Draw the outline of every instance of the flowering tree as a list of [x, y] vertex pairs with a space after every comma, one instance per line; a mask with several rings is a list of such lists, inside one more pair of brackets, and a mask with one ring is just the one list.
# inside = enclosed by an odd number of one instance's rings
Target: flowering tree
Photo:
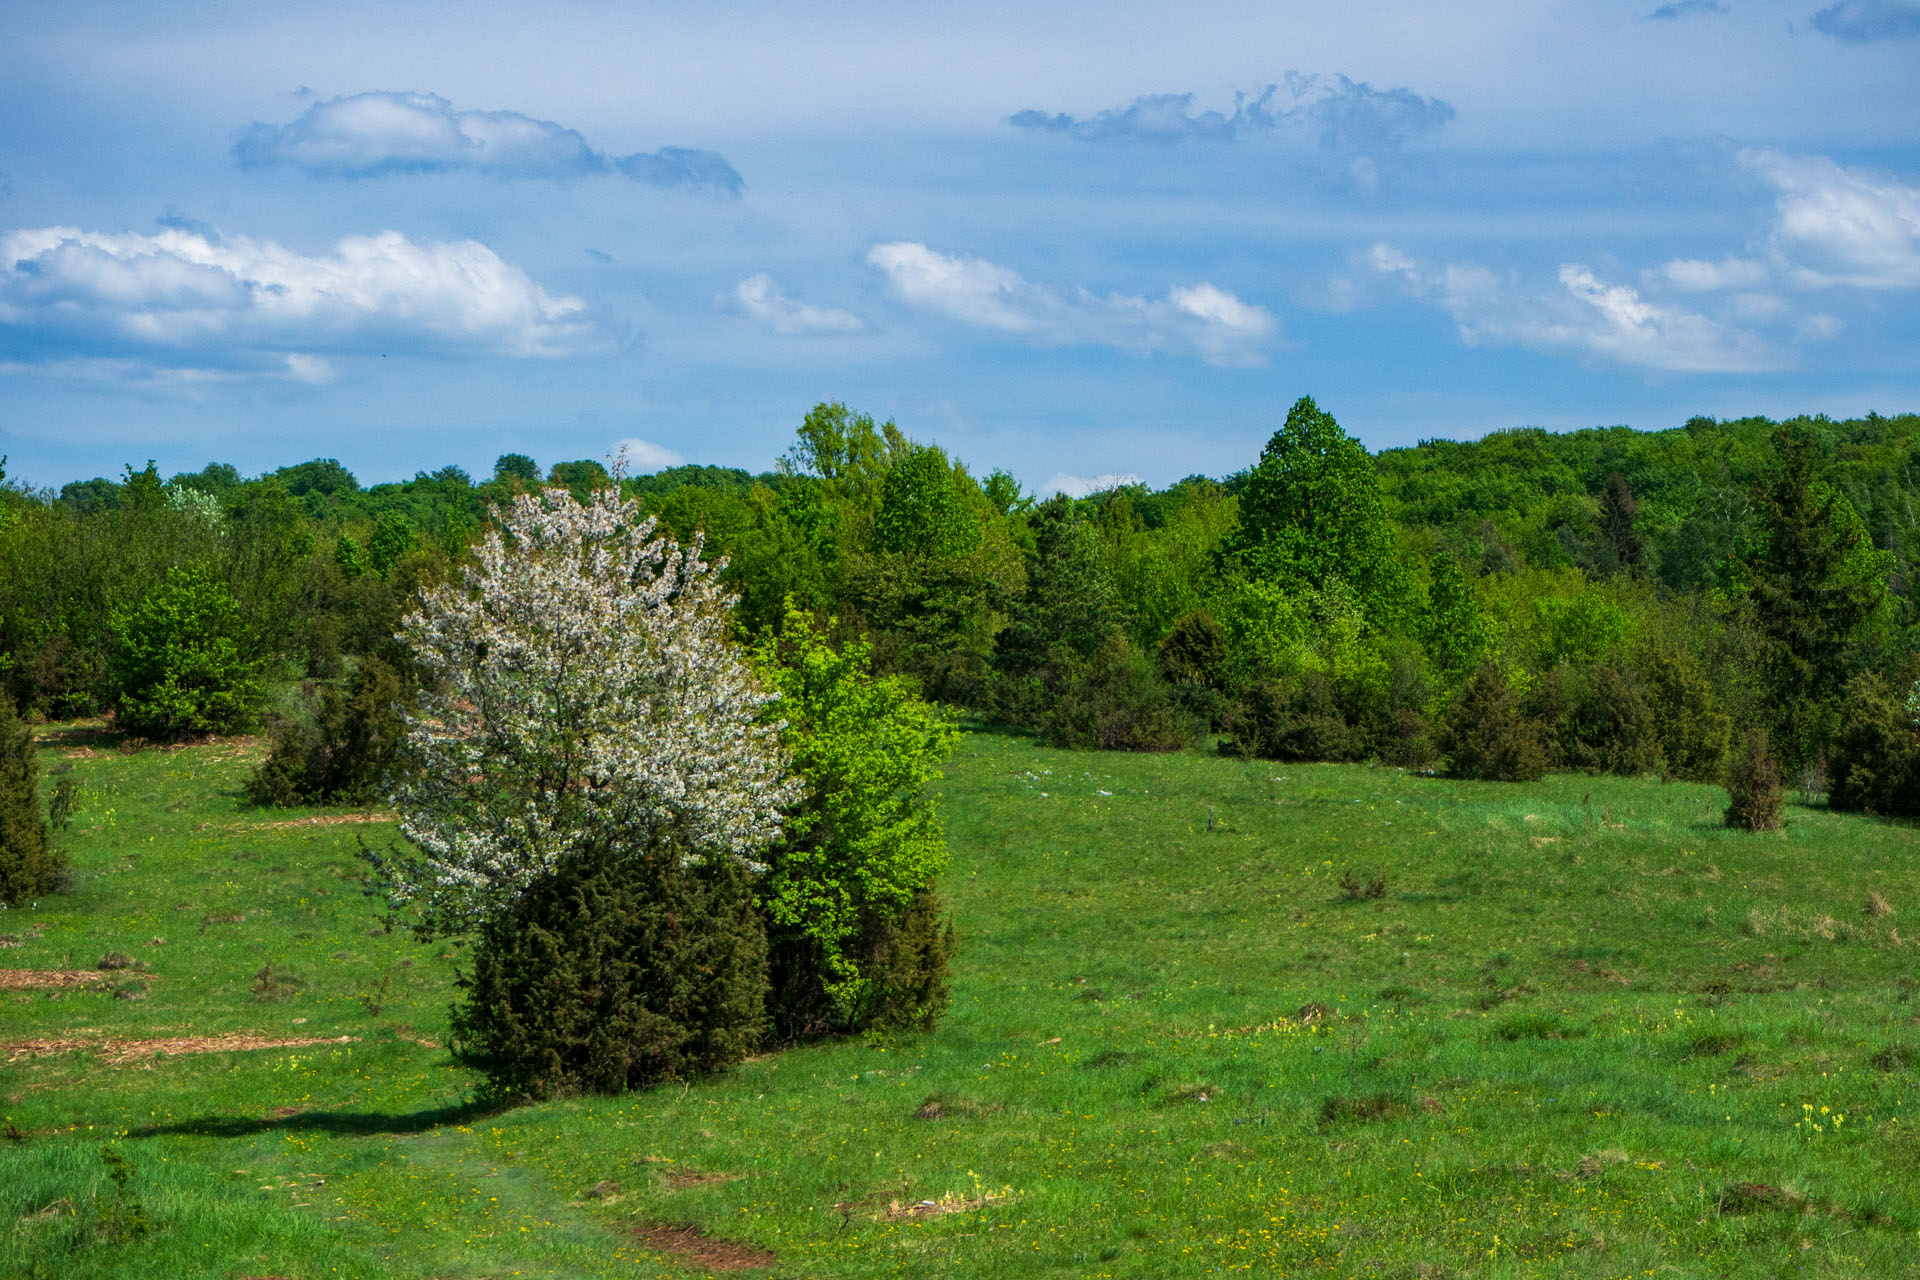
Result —
[[762, 722], [767, 701], [726, 636], [730, 598], [717, 580], [722, 565], [703, 562], [699, 538], [685, 549], [653, 534], [656, 523], [609, 486], [579, 502], [562, 488], [515, 497], [482, 543], [464, 582], [432, 590], [403, 625], [428, 687], [410, 724], [408, 747], [417, 765], [395, 798], [404, 832], [420, 852], [381, 859], [391, 902], [419, 908], [423, 931], [449, 933], [477, 928], [558, 866], [564, 856], [587, 847], [674, 845], [689, 862], [725, 857], [749, 864], [779, 834], [781, 812], [798, 794], [785, 774], [777, 727]]

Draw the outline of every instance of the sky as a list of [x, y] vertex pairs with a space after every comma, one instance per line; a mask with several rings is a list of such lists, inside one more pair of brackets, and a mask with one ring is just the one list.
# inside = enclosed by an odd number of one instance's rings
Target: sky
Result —
[[224, 460], [251, 474], [314, 457], [336, 457], [369, 484], [454, 464], [483, 479], [505, 451], [552, 462], [626, 452], [637, 472], [682, 461], [768, 469], [813, 404], [837, 399], [1040, 493], [1231, 472], [1252, 463], [1295, 399], [1309, 394], [1373, 450], [1522, 426], [1669, 428], [1694, 417], [1920, 412], [1920, 0], [1520, 0], [1063, 4], [1050, 0], [794, 5], [221, 3], [121, 4], [11, 0], [0, 55], [0, 448], [10, 478], [46, 487], [156, 461], [164, 475]]

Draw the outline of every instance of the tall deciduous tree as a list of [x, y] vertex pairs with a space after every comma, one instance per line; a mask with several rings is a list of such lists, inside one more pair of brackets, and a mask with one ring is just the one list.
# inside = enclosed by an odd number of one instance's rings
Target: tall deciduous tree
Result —
[[1285, 586], [1324, 590], [1337, 580], [1347, 583], [1359, 597], [1370, 621], [1380, 626], [1401, 608], [1405, 579], [1395, 558], [1392, 527], [1386, 511], [1379, 477], [1367, 450], [1309, 397], [1303, 397], [1290, 409], [1283, 427], [1272, 436], [1247, 481], [1239, 506], [1241, 527], [1233, 548], [1245, 574]]

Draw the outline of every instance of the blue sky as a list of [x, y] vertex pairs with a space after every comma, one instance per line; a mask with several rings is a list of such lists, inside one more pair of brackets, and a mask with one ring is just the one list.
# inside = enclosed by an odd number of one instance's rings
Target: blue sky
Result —
[[767, 467], [813, 402], [839, 398], [1043, 491], [1129, 474], [1156, 483], [1247, 466], [1297, 396], [1310, 393], [1373, 449], [1516, 426], [1676, 425], [1690, 416], [1920, 410], [1920, 0], [1397, 3], [972, 3], [692, 6], [552, 4], [494, 16], [463, 7], [387, 3], [123, 5], [13, 0], [0, 58], [0, 447], [12, 476], [51, 485], [157, 459], [164, 473], [225, 459], [251, 472], [315, 456], [337, 456], [369, 483], [455, 462], [480, 476], [508, 449], [548, 461], [603, 456], [626, 440], [638, 459]]

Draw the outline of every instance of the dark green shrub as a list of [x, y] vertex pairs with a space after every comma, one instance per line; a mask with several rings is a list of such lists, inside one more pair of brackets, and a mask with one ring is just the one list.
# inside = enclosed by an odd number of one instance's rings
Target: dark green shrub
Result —
[[1728, 785], [1729, 805], [1725, 813], [1726, 826], [1757, 832], [1779, 830], [1783, 824], [1784, 792], [1777, 764], [1770, 751], [1765, 730], [1753, 728], [1745, 732], [1729, 769]]
[[1828, 799], [1832, 809], [1905, 816], [1920, 813], [1920, 736], [1905, 706], [1878, 674], [1866, 673], [1849, 682], [1840, 705], [1839, 723], [1828, 756]]
[[258, 665], [249, 652], [251, 641], [232, 595], [210, 572], [201, 568], [174, 568], [136, 607], [113, 618], [114, 645], [111, 662], [119, 724], [136, 735], [169, 740], [237, 730], [253, 722], [263, 695]]
[[1216, 690], [1224, 689], [1231, 657], [1227, 631], [1211, 614], [1203, 610], [1195, 610], [1181, 616], [1160, 643], [1157, 654], [1161, 673], [1170, 685], [1197, 685]]
[[397, 766], [407, 731], [405, 713], [414, 692], [395, 669], [379, 658], [363, 658], [345, 685], [329, 685], [321, 693], [310, 719], [289, 719], [274, 727], [270, 754], [247, 779], [246, 793], [254, 804], [282, 806], [329, 803], [367, 803], [382, 797]]
[[1060, 682], [1039, 721], [1040, 737], [1052, 746], [1155, 752], [1180, 750], [1196, 737], [1196, 726], [1182, 710], [1154, 664], [1117, 633], [1110, 636], [1085, 663], [1062, 663], [1070, 674]]
[[0, 692], [0, 904], [15, 906], [54, 892], [59, 887], [63, 862], [51, 843], [38, 796], [38, 763], [30, 729], [20, 718], [11, 699]]
[[1712, 782], [1720, 780], [1724, 768], [1731, 720], [1722, 710], [1705, 673], [1686, 651], [1653, 654], [1644, 664], [1647, 692], [1667, 774], [1686, 781]]
[[1544, 726], [1549, 738], [1549, 763], [1561, 769], [1632, 776], [1652, 771], [1659, 764], [1661, 747], [1654, 712], [1642, 689], [1616, 665], [1601, 664], [1578, 668], [1560, 666], [1542, 676], [1527, 700], [1527, 711]]
[[837, 958], [855, 968], [862, 980], [857, 1007], [850, 1010], [828, 990], [824, 977], [832, 972], [821, 940], [802, 930], [769, 927], [770, 1014], [775, 1034], [788, 1039], [861, 1030], [930, 1029], [950, 1004], [950, 966], [957, 949], [957, 935], [936, 890], [929, 888], [916, 893], [903, 910], [888, 916], [867, 912], [857, 933], [839, 942]]
[[1453, 774], [1467, 778], [1509, 781], [1533, 781], [1543, 777], [1548, 763], [1540, 725], [1522, 713], [1518, 700], [1503, 674], [1491, 663], [1483, 663], [1460, 691], [1443, 719], [1440, 745], [1450, 759]]
[[764, 680], [782, 695], [777, 708], [794, 771], [804, 782], [803, 798], [787, 813], [781, 841], [767, 852], [768, 870], [757, 889], [768, 923], [772, 981], [771, 1014], [776, 1032], [787, 1037], [931, 1025], [946, 1008], [954, 934], [942, 916], [935, 885], [948, 857], [941, 827], [926, 789], [957, 736], [951, 721], [897, 678], [872, 676], [867, 646], [851, 641], [836, 651], [805, 613], [795, 610], [755, 656]]
[[1295, 680], [1266, 679], [1254, 682], [1244, 693], [1228, 722], [1233, 736], [1221, 745], [1224, 752], [1285, 761], [1349, 761], [1365, 758], [1365, 736], [1350, 724], [1330, 681], [1316, 672]]
[[678, 844], [665, 839], [632, 848], [602, 841], [576, 851], [478, 929], [471, 973], [462, 978], [465, 997], [453, 1015], [457, 1047], [502, 1092], [543, 1098], [578, 1091], [612, 1093], [728, 1066], [744, 1057], [763, 1032], [768, 985], [765, 931], [745, 869], [728, 857], [690, 866]]

